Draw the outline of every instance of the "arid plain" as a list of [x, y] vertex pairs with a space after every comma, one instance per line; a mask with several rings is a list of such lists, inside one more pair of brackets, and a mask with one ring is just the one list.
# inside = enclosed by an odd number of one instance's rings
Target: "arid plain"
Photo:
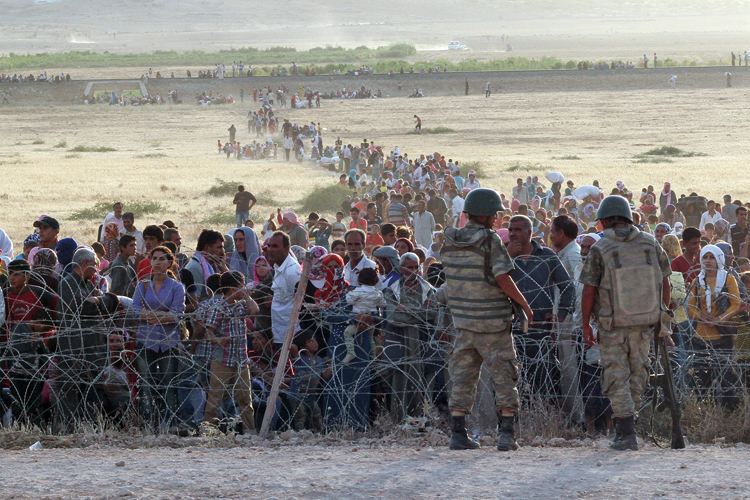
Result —
[[[517, 177], [559, 171], [580, 186], [598, 179], [607, 190], [620, 178], [633, 191], [669, 180], [679, 194], [696, 190], [712, 198], [728, 193], [745, 201], [750, 195], [750, 185], [744, 180], [749, 157], [750, 119], [747, 88], [669, 88], [665, 81], [662, 89], [523, 92], [501, 92], [487, 99], [477, 90], [471, 96], [447, 95], [413, 99], [399, 97], [365, 100], [323, 100], [321, 108], [308, 110], [279, 109], [278, 116], [303, 124], [312, 121], [322, 124], [324, 141], [331, 144], [338, 136], [350, 144], [368, 138], [390, 151], [395, 145], [412, 156], [435, 151], [462, 162], [479, 162], [482, 168], [482, 184], [508, 194]], [[183, 95], [186, 104], [141, 107], [32, 105], [28, 99], [17, 105], [0, 107], [0, 167], [4, 177], [0, 192], [3, 209], [0, 224], [18, 245], [31, 230], [31, 222], [44, 212], [61, 220], [61, 234], [87, 242], [93, 241], [98, 221], [70, 219], [72, 214], [101, 202], [158, 202], [163, 210], [135, 223], [140, 227], [169, 218], [175, 220], [185, 232], [183, 240], [188, 247], [202, 227], [218, 227], [233, 211], [230, 197], [213, 197], [206, 194], [217, 178], [244, 184], [261, 199], [252, 217], [265, 220], [274, 208], [299, 209], [301, 199], [310, 191], [337, 181], [336, 175], [309, 162], [229, 160], [217, 152], [217, 140], [226, 141], [230, 124], [238, 126], [237, 138], [244, 143], [255, 139], [246, 130], [246, 112], [255, 105], [248, 102], [219, 106], [197, 106], [190, 95]], [[637, 155], [665, 145], [706, 156], [672, 158], [670, 163], [638, 163]], [[442, 126], [455, 130], [445, 134], [408, 135], [417, 113], [427, 128]], [[69, 151], [78, 146], [115, 148], [107, 153]], [[298, 81], [286, 82], [295, 89]]]

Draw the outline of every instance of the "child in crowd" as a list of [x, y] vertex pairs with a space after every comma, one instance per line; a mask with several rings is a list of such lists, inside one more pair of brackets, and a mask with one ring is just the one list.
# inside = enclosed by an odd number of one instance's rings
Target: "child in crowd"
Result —
[[346, 234], [347, 229], [346, 225], [342, 222], [344, 217], [344, 213], [340, 211], [336, 213], [336, 221], [331, 224], [331, 236], [335, 239], [343, 239], [345, 232]]
[[369, 255], [371, 255], [374, 248], [375, 247], [384, 245], [384, 241], [380, 233], [380, 226], [376, 223], [369, 227], [370, 231], [366, 239], [366, 245], [365, 252]]
[[344, 331], [344, 338], [347, 349], [347, 353], [342, 363], [347, 364], [356, 359], [355, 344], [355, 336], [365, 331], [370, 338], [371, 354], [374, 353], [374, 344], [372, 338], [373, 327], [379, 307], [384, 308], [386, 303], [382, 293], [375, 288], [379, 281], [377, 269], [366, 268], [361, 270], [358, 276], [359, 286], [347, 294], [346, 298], [348, 304], [352, 305], [355, 319]]
[[330, 251], [330, 245], [329, 240], [332, 231], [332, 227], [325, 218], [320, 218], [315, 226], [310, 233], [311, 238], [314, 240], [314, 245], [324, 247], [326, 251]]
[[250, 296], [250, 290], [246, 288], [244, 275], [237, 271], [227, 271], [221, 275], [220, 288], [222, 299], [215, 304], [208, 313], [205, 324], [205, 334], [208, 341], [215, 345], [211, 359], [210, 387], [206, 405], [204, 422], [215, 425], [218, 414], [218, 410], [225, 392], [232, 388], [239, 407], [241, 418], [247, 430], [255, 429], [247, 344], [247, 329], [245, 318], [258, 313], [258, 306]]
[[317, 355], [319, 346], [311, 331], [306, 331], [297, 336], [294, 341], [299, 350], [299, 356], [293, 363], [294, 374], [288, 392], [291, 409], [294, 415], [294, 430], [311, 429], [318, 432], [322, 430], [322, 414], [318, 401], [320, 390], [320, 385], [331, 378], [332, 373], [331, 360]]

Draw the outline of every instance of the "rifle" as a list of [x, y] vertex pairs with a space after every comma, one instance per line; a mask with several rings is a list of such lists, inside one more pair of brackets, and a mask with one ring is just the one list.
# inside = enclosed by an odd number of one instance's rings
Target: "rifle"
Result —
[[[660, 336], [660, 328], [656, 327], [654, 343], [656, 361], [654, 370], [658, 370], [659, 362], [661, 360], [662, 370], [661, 374], [655, 374], [651, 376], [652, 386], [654, 388], [653, 403], [653, 407], [656, 411], [663, 412], [666, 407], [669, 406], [672, 421], [671, 434], [671, 449], [684, 449], [685, 445], [683, 433], [681, 425], [681, 410], [676, 390], [665, 338]], [[663, 400], [657, 403], [659, 396], [658, 386], [662, 388], [663, 396]]]

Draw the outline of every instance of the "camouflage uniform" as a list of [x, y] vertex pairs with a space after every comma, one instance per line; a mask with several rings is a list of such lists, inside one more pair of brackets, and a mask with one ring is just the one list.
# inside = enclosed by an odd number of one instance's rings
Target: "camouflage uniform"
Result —
[[[635, 416], [636, 407], [646, 387], [650, 362], [648, 355], [653, 334], [654, 324], [635, 326], [616, 326], [617, 319], [600, 317], [598, 335], [602, 370], [602, 393], [610, 399], [614, 418], [620, 419]], [[598, 242], [593, 245], [581, 271], [580, 282], [598, 288], [600, 294], [597, 298], [599, 305], [603, 302], [601, 284], [608, 267], [601, 250], [602, 246]], [[651, 235], [645, 234], [642, 237], [654, 242], [652, 247], [657, 259], [662, 278], [671, 275], [669, 260], [662, 248]], [[638, 228], [628, 227], [605, 231], [605, 237], [619, 241], [621, 245], [627, 247]], [[604, 293], [617, 294], [616, 290], [608, 290]], [[614, 302], [614, 297], [604, 298], [608, 302]], [[639, 291], [635, 288], [632, 292], [635, 296]], [[651, 286], [648, 282], [640, 285]], [[601, 320], [606, 318], [609, 322]], [[661, 295], [657, 294], [660, 301]]]
[[489, 284], [485, 276], [486, 238], [491, 235], [489, 263], [493, 277], [512, 272], [515, 267], [498, 235], [479, 224], [470, 222], [462, 229], [446, 228], [446, 242], [441, 252], [442, 261], [445, 271], [448, 300], [457, 336], [449, 364], [449, 373], [453, 385], [449, 405], [452, 410], [459, 410], [469, 414], [472, 409], [483, 362], [493, 378], [497, 411], [511, 411], [516, 414], [520, 405], [517, 387], [519, 369], [511, 331], [512, 308], [508, 297], [499, 287]]

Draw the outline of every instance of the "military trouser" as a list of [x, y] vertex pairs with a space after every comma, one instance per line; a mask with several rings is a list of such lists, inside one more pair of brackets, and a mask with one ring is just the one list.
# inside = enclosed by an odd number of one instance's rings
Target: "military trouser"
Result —
[[449, 361], [449, 371], [452, 384], [452, 389], [449, 404], [451, 410], [471, 413], [474, 401], [481, 369], [484, 363], [491, 375], [495, 392], [495, 402], [498, 413], [503, 411], [518, 412], [520, 401], [517, 387], [519, 368], [512, 336], [509, 325], [506, 330], [492, 333], [481, 333], [458, 328], [454, 348]]
[[638, 327], [616, 328], [611, 331], [599, 330], [600, 362], [603, 370], [602, 379], [602, 393], [610, 399], [614, 418], [625, 418], [636, 415], [636, 405], [640, 400], [648, 381], [650, 361], [648, 356], [653, 335], [652, 327], [646, 326], [636, 326]]

